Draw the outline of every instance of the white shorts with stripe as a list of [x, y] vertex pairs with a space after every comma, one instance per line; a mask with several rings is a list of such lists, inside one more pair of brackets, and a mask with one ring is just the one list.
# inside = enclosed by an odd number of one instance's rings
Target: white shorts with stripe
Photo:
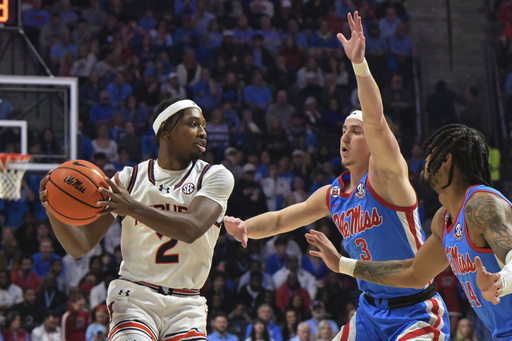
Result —
[[128, 335], [139, 334], [144, 340], [153, 341], [168, 341], [207, 340], [206, 333], [207, 306], [206, 299], [198, 294], [189, 294], [185, 291], [170, 295], [163, 294], [149, 285], [140, 284], [120, 279], [110, 282], [107, 297], [107, 304], [110, 315], [110, 327], [109, 340], [114, 341], [123, 340], [122, 335]]

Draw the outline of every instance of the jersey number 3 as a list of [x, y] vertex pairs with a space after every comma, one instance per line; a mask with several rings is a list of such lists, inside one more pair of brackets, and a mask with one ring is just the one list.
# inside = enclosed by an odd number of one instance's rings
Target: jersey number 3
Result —
[[360, 247], [361, 247], [361, 254], [360, 259], [362, 260], [369, 261], [373, 258], [372, 257], [368, 248], [368, 246], [364, 238], [359, 238], [355, 240], [355, 244]]

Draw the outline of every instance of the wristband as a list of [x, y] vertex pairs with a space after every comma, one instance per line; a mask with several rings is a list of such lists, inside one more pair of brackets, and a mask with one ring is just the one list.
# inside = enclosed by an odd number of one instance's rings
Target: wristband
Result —
[[503, 268], [500, 272], [500, 276], [499, 280], [501, 284], [502, 290], [502, 294], [501, 292], [500, 297], [502, 297], [511, 293], [512, 293], [512, 250], [507, 253], [505, 265]]
[[367, 61], [364, 58], [363, 62], [358, 64], [352, 63], [353, 68], [356, 76], [365, 77], [371, 75]]
[[353, 276], [354, 271], [357, 260], [341, 256], [340, 260], [339, 261], [339, 272], [345, 274], [352, 276]]

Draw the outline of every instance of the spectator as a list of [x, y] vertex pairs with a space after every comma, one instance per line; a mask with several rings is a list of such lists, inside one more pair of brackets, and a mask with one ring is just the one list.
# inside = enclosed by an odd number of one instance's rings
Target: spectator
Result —
[[249, 336], [244, 340], [247, 341], [276, 341], [275, 339], [271, 337], [269, 332], [264, 321], [258, 317], [253, 320], [253, 322], [250, 326], [252, 327]]
[[263, 178], [260, 182], [267, 201], [267, 206], [270, 211], [278, 210], [286, 206], [286, 200], [291, 193], [291, 189], [290, 184], [286, 179], [278, 177], [278, 168], [276, 164], [269, 164], [269, 177]]
[[31, 256], [27, 255], [23, 255], [20, 260], [19, 270], [11, 272], [11, 277], [12, 283], [18, 286], [23, 290], [30, 288], [36, 291], [40, 288], [41, 278], [37, 274], [32, 271], [33, 265], [33, 260]]
[[339, 48], [341, 44], [340, 43], [329, 27], [329, 23], [325, 20], [321, 20], [318, 30], [313, 32], [310, 38], [310, 48], [312, 48], [316, 57], [319, 58], [329, 57], [334, 53], [334, 49]]
[[[263, 37], [263, 45], [273, 56], [277, 55], [278, 50], [281, 45], [281, 41], [280, 37], [278, 33], [272, 26], [271, 21], [271, 17], [267, 15], [263, 15], [260, 20], [260, 29], [255, 32], [255, 34], [261, 34]], [[266, 2], [270, 3], [269, 1]]]
[[[217, 18], [213, 17], [209, 22], [206, 32], [203, 35], [203, 41], [205, 42], [206, 46], [210, 51], [215, 52], [221, 45], [225, 36], [221, 30], [219, 23]], [[226, 37], [229, 36], [229, 31], [226, 30], [227, 34]]]
[[296, 69], [287, 63], [286, 57], [280, 54], [276, 58], [275, 62], [268, 70], [268, 75], [267, 77], [269, 85], [274, 92], [283, 90], [288, 91], [295, 93]]
[[197, 63], [195, 53], [192, 49], [186, 49], [183, 55], [183, 61], [177, 66], [176, 73], [177, 73], [180, 85], [185, 87], [189, 87], [193, 85], [199, 81], [201, 76], [202, 67]]
[[[134, 125], [133, 121], [126, 121], [124, 128], [124, 135], [119, 139], [118, 144], [119, 147], [117, 152], [118, 156], [118, 160], [113, 162], [117, 169], [119, 169], [121, 165], [125, 166], [131, 163], [137, 163], [141, 161], [142, 149], [142, 142], [141, 137], [136, 134], [136, 128]], [[123, 152], [129, 155], [126, 157], [123, 163], [121, 160], [122, 156], [121, 155]], [[120, 161], [122, 165], [118, 164]]]
[[[315, 298], [318, 288], [315, 277], [309, 272], [301, 268], [300, 269], [298, 257], [294, 255], [288, 258], [286, 265], [273, 274], [273, 279], [275, 288], [280, 288], [287, 280], [291, 272], [295, 272], [301, 287], [307, 290], [310, 298]], [[309, 312], [309, 302], [304, 302], [307, 307]]]
[[55, 311], [51, 310], [47, 310], [45, 318], [43, 324], [42, 324], [34, 329], [31, 334], [31, 341], [65, 341], [60, 338], [59, 315]]
[[86, 332], [89, 321], [89, 311], [85, 307], [86, 301], [84, 296], [79, 292], [81, 291], [75, 289], [70, 295], [68, 302], [68, 309], [62, 317], [61, 326], [61, 340], [72, 341], [86, 341]]
[[6, 327], [2, 333], [5, 341], [30, 341], [30, 334], [26, 330], [21, 327], [21, 315], [17, 312], [12, 312], [7, 315], [6, 320]]
[[249, 25], [248, 18], [244, 15], [240, 15], [237, 19], [237, 26], [233, 30], [233, 43], [240, 45], [248, 45], [251, 43], [251, 39], [254, 34], [254, 32]]
[[293, 295], [299, 295], [301, 298], [304, 305], [309, 306], [311, 302], [311, 298], [306, 289], [302, 288], [298, 280], [296, 271], [289, 271], [287, 277], [286, 281], [281, 285], [278, 288], [275, 292], [275, 296], [276, 306], [284, 313], [288, 307], [292, 306], [291, 302]]
[[224, 312], [229, 312], [233, 310], [235, 306], [237, 300], [236, 293], [228, 288], [226, 284], [227, 282], [227, 277], [226, 273], [220, 271], [216, 271], [210, 275], [211, 287], [204, 293], [204, 297], [206, 298], [208, 302], [212, 301], [214, 295], [219, 295], [222, 300], [220, 310]]
[[461, 311], [460, 304], [461, 299], [459, 295], [459, 288], [460, 284], [457, 278], [453, 273], [449, 265], [445, 270], [437, 275], [434, 280], [437, 290], [442, 296], [446, 306], [450, 320], [450, 335], [456, 335], [457, 325], [459, 321], [461, 315]]
[[245, 87], [243, 91], [243, 100], [245, 105], [252, 111], [255, 121], [260, 129], [264, 127], [265, 113], [272, 101], [272, 95], [270, 90], [264, 83], [263, 76], [261, 71], [257, 70], [253, 72], [251, 84]]
[[11, 282], [11, 276], [9, 270], [4, 269], [0, 271], [0, 311], [5, 313], [13, 305], [21, 303], [23, 300], [23, 292], [21, 288]]
[[388, 69], [398, 72], [404, 77], [408, 79], [412, 79], [412, 42], [410, 38], [406, 33], [407, 29], [405, 23], [399, 23], [396, 28], [395, 34], [389, 37], [389, 45], [390, 59], [388, 63]]
[[285, 320], [281, 328], [283, 339], [284, 340], [289, 340], [296, 336], [297, 326], [299, 322], [298, 319], [297, 313], [292, 309], [287, 309], [285, 313]]
[[176, 72], [171, 72], [168, 77], [167, 82], [161, 85], [160, 90], [162, 98], [186, 98], [186, 91], [185, 87], [180, 84], [178, 76]]
[[208, 117], [211, 112], [220, 104], [221, 89], [219, 85], [212, 79], [210, 75], [210, 71], [206, 68], [201, 68], [201, 76], [199, 80], [189, 87], [192, 92], [194, 101], [204, 110], [206, 116]]
[[117, 272], [112, 270], [106, 271], [103, 277], [103, 281], [102, 281], [91, 289], [89, 297], [89, 302], [90, 307], [95, 307], [99, 305], [106, 304], [107, 290], [109, 285], [111, 281], [118, 278]]
[[87, 254], [82, 257], [78, 258], [73, 258], [70, 254], [66, 254], [62, 259], [65, 277], [65, 281], [67, 285], [67, 288], [77, 287], [79, 285], [80, 279], [84, 277], [89, 270], [89, 261], [90, 257]]
[[317, 66], [317, 62], [315, 57], [310, 56], [307, 60], [306, 64], [298, 70], [297, 75], [297, 86], [300, 92], [299, 94], [301, 98], [305, 98], [311, 96], [319, 98], [321, 92], [324, 85], [324, 78], [322, 70]]
[[404, 139], [406, 139], [406, 145], [409, 145], [414, 136], [415, 126], [415, 120], [414, 101], [413, 96], [408, 89], [404, 87], [403, 77], [397, 74], [392, 77], [391, 81], [391, 85], [383, 89], [382, 95], [384, 110], [387, 115], [390, 115], [394, 123], [399, 124], [404, 134]]
[[20, 315], [22, 328], [29, 333], [42, 322], [42, 313], [44, 310], [39, 307], [35, 305], [36, 295], [35, 290], [31, 288], [28, 288], [24, 290], [22, 302], [14, 305], [8, 310], [11, 312], [18, 312]]
[[[257, 317], [254, 323], [249, 325], [248, 326], [246, 332], [246, 338], [250, 336], [253, 329], [253, 324], [255, 328], [256, 328], [257, 323], [263, 323], [266, 329], [271, 340], [279, 341], [283, 341], [283, 336], [282, 338], [281, 330], [278, 325], [273, 322], [273, 316], [274, 314], [271, 307], [267, 304], [263, 304], [258, 307], [257, 313]], [[250, 341], [254, 341], [258, 339], [253, 339]]]
[[237, 303], [236, 308], [228, 315], [229, 331], [237, 336], [239, 340], [245, 339], [245, 332], [248, 325], [252, 322], [250, 317], [247, 312], [247, 307], [242, 303]]
[[[209, 137], [209, 141], [208, 143], [210, 147], [216, 154], [216, 159], [221, 159], [224, 154], [224, 150], [228, 147], [229, 141], [229, 127], [224, 117], [223, 112], [219, 109], [214, 109], [211, 114], [211, 116], [207, 126]], [[204, 105], [199, 104], [200, 106], [204, 108]]]
[[93, 323], [89, 324], [86, 330], [86, 341], [108, 341], [108, 334], [109, 326], [108, 328], [109, 318], [108, 311], [106, 305], [102, 304], [101, 305], [95, 306], [93, 312]]
[[89, 6], [81, 12], [81, 16], [86, 22], [93, 32], [98, 32], [102, 26], [104, 26], [107, 22], [107, 16], [105, 11], [101, 8], [99, 0], [89, 0]]
[[386, 14], [385, 17], [379, 20], [379, 25], [381, 36], [382, 38], [387, 39], [394, 35], [396, 31], [397, 25], [401, 22], [397, 15], [396, 10], [396, 9], [392, 7], [388, 7], [386, 10]]
[[55, 259], [60, 259], [62, 258], [53, 252], [53, 243], [51, 239], [45, 237], [40, 243], [39, 252], [33, 255], [32, 257], [34, 261], [33, 270], [36, 274], [42, 278], [48, 273], [50, 267], [50, 263]]
[[320, 330], [320, 324], [324, 321], [330, 325], [331, 333], [328, 338], [330, 340], [335, 337], [339, 330], [338, 326], [335, 321], [326, 319], [326, 313], [325, 306], [323, 302], [318, 300], [313, 302], [311, 305], [311, 311], [312, 317], [305, 321], [310, 327], [312, 335], [318, 335]]
[[228, 210], [234, 213], [236, 212], [238, 216], [248, 218], [267, 211], [266, 199], [260, 184], [254, 180], [255, 170], [255, 166], [251, 164], [246, 164], [243, 168], [243, 175], [236, 183], [232, 194], [229, 200]]
[[371, 23], [368, 29], [368, 33], [366, 36], [366, 56], [368, 63], [372, 65], [372, 73], [378, 84], [384, 84], [384, 79], [387, 73], [388, 51], [388, 47], [387, 40], [381, 36], [380, 29], [378, 23]]
[[250, 49], [249, 52], [252, 57], [253, 61], [253, 65], [264, 73], [267, 71], [267, 66], [271, 65], [273, 61], [273, 55], [264, 44], [264, 37], [261, 33], [255, 32], [251, 39]]
[[[82, 43], [78, 46], [77, 57], [73, 63], [70, 71], [70, 75], [73, 76], [78, 77], [82, 79], [87, 79], [92, 71], [94, 66], [97, 61], [97, 57], [90, 49], [89, 45], [86, 43]], [[97, 98], [94, 99], [97, 100]]]
[[116, 109], [111, 103], [111, 98], [110, 93], [106, 90], [102, 90], [99, 94], [99, 98], [100, 102], [93, 105], [90, 111], [88, 120], [90, 129], [95, 128], [97, 125], [102, 123], [105, 124], [109, 123]]
[[56, 73], [62, 65], [63, 59], [67, 52], [70, 52], [75, 58], [77, 55], [78, 49], [76, 44], [72, 42], [70, 33], [66, 31], [61, 33], [59, 41], [51, 46], [50, 54], [51, 60], [51, 64], [52, 70]]
[[110, 95], [111, 99], [111, 105], [117, 109], [119, 108], [122, 102], [126, 100], [128, 96], [133, 92], [132, 88], [130, 84], [126, 83], [125, 73], [122, 71], [118, 71], [115, 76], [115, 80], [107, 85], [107, 89]]
[[460, 123], [479, 130], [484, 131], [487, 127], [486, 123], [488, 122], [482, 120], [483, 104], [478, 96], [479, 94], [478, 88], [474, 86], [470, 86], [466, 88], [464, 95], [464, 100], [463, 105], [459, 114], [460, 120], [459, 118]]
[[37, 49], [39, 46], [39, 35], [41, 30], [51, 19], [50, 13], [44, 9], [42, 5], [44, 1], [40, 0], [32, 0], [32, 7], [23, 11], [22, 18], [24, 29], [30, 39]]
[[269, 274], [263, 271], [263, 263], [258, 259], [254, 259], [256, 260], [251, 260], [250, 269], [246, 272], [239, 278], [238, 285], [238, 292], [244, 286], [249, 283], [251, 274], [255, 272], [262, 273], [263, 278], [262, 285], [266, 291], [273, 291], [274, 289], [272, 278]]
[[[87, 25], [86, 19], [80, 18], [77, 22], [77, 26], [72, 32], [72, 39], [73, 43], [80, 47], [82, 45], [88, 46], [89, 43], [92, 43], [92, 39], [93, 29]], [[91, 51], [93, 51], [93, 55], [95, 52], [99, 52], [99, 46], [95, 45], [96, 46], [92, 46]], [[95, 39], [95, 43], [99, 40]]]
[[428, 114], [428, 119], [431, 134], [433, 132], [442, 126], [457, 122], [457, 119], [455, 111], [455, 102], [457, 97], [447, 86], [446, 81], [440, 80], [436, 83], [435, 92], [429, 95], [426, 100], [426, 110]]
[[312, 336], [316, 334], [312, 334], [311, 328], [309, 324], [305, 322], [300, 322], [297, 328], [297, 335], [289, 341], [313, 341]]
[[108, 162], [114, 162], [118, 160], [117, 150], [118, 146], [116, 142], [109, 137], [109, 133], [107, 124], [103, 123], [99, 123], [97, 126], [97, 137], [92, 140], [93, 152], [94, 154], [99, 153], [103, 153], [107, 156]]
[[263, 276], [261, 272], [251, 272], [250, 278], [250, 282], [242, 287], [239, 292], [238, 297], [239, 302], [244, 303], [247, 308], [248, 308], [249, 314], [253, 316], [256, 315], [256, 311], [259, 310], [258, 306], [262, 303], [265, 291], [264, 287], [262, 286]]
[[477, 337], [475, 335], [474, 325], [472, 321], [468, 318], [464, 318], [459, 321], [459, 322], [456, 328], [456, 333], [454, 339], [454, 341], [479, 341]]
[[[326, 277], [329, 272], [328, 268], [324, 262], [319, 262], [317, 257], [312, 256], [309, 251], [317, 249], [312, 244], [308, 244], [306, 251], [301, 260], [301, 268], [309, 272], [314, 275], [317, 280], [321, 282]], [[317, 333], [312, 333], [315, 334]]]
[[213, 341], [238, 341], [238, 337], [235, 335], [228, 332], [228, 317], [224, 314], [217, 314], [214, 318], [212, 323], [213, 331], [212, 333], [208, 334], [208, 340]]
[[335, 333], [333, 335], [333, 332], [331, 324], [328, 320], [322, 320], [318, 325], [317, 332], [315, 338], [315, 340], [323, 341], [327, 341], [332, 340], [333, 336]]

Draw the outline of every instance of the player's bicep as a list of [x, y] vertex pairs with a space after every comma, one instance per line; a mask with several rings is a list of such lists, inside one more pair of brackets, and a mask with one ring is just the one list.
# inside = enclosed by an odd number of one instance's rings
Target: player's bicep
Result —
[[464, 211], [467, 226], [470, 231], [471, 240], [476, 239], [481, 234], [487, 243], [492, 249], [500, 261], [504, 263], [507, 254], [512, 248], [512, 209], [509, 203], [499, 196], [491, 193], [476, 193], [468, 200], [465, 206]]

